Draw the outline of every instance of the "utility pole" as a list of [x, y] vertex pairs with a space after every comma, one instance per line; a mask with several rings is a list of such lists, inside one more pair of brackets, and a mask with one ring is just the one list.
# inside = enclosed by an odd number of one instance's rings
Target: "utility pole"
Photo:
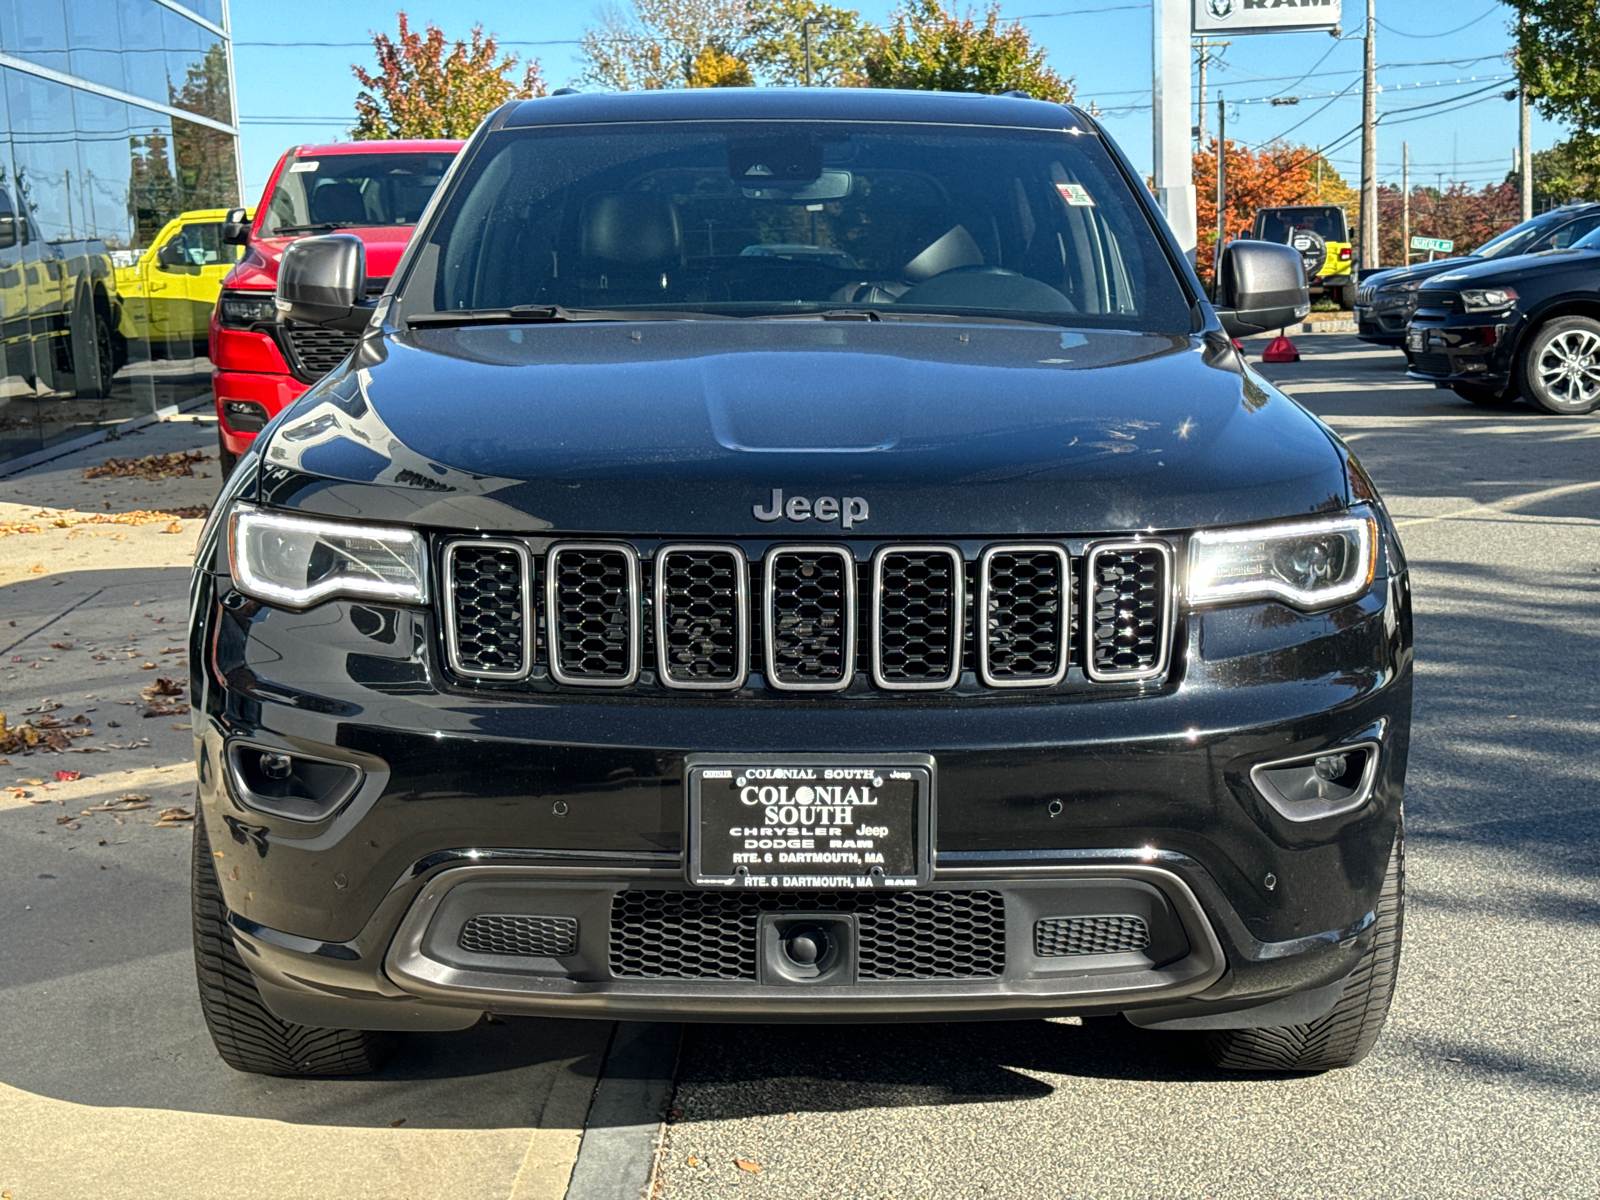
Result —
[[1520, 171], [1520, 204], [1521, 220], [1526, 221], [1533, 216], [1533, 164], [1531, 140], [1531, 118], [1526, 81], [1520, 78], [1518, 91], [1520, 139], [1519, 143]]
[[819, 18], [811, 17], [802, 21], [804, 44], [804, 83], [806, 87], [811, 87], [813, 83], [812, 29], [821, 23]]
[[1218, 50], [1231, 46], [1231, 41], [1210, 40], [1202, 37], [1195, 43], [1198, 50], [1198, 111], [1197, 136], [1199, 148], [1204, 149], [1207, 143], [1207, 102], [1206, 98], [1207, 86], [1207, 69], [1212, 50]]
[[1217, 227], [1213, 267], [1213, 296], [1220, 296], [1220, 263], [1226, 235], [1226, 147], [1225, 124], [1226, 118], [1225, 103], [1219, 88], [1217, 104], [1218, 108], [1218, 134], [1216, 146], [1216, 199]]
[[1410, 252], [1410, 200], [1411, 196], [1409, 184], [1409, 143], [1404, 141], [1402, 164], [1402, 237], [1401, 242], [1405, 265], [1409, 266]]
[[1192, 67], [1190, 54], [1193, 9], [1189, 0], [1154, 0], [1153, 41], [1153, 146], [1155, 194], [1181, 250], [1193, 261], [1196, 248], [1196, 190], [1192, 175]]
[[1361, 268], [1371, 269], [1379, 266], [1375, 127], [1376, 123], [1376, 109], [1375, 0], [1367, 0], [1364, 51], [1364, 68], [1360, 221], [1361, 227]]

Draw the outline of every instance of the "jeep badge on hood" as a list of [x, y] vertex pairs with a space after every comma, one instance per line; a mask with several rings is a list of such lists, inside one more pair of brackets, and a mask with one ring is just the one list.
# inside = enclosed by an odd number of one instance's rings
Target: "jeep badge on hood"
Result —
[[862, 497], [845, 497], [841, 499], [825, 496], [819, 497], [814, 501], [802, 496], [792, 496], [785, 502], [782, 489], [773, 488], [769, 507], [753, 506], [753, 514], [758, 521], [771, 522], [783, 518], [797, 522], [814, 519], [824, 522], [842, 518], [842, 528], [849, 529], [868, 520], [870, 513], [868, 502]]

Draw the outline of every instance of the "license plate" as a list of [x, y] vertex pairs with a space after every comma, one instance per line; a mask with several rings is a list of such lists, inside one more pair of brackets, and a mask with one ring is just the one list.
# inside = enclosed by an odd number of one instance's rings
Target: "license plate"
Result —
[[1407, 338], [1407, 345], [1409, 350], [1414, 353], [1425, 353], [1427, 345], [1427, 331], [1413, 329], [1408, 331]]
[[927, 755], [754, 757], [694, 756], [686, 763], [688, 879], [693, 886], [769, 889], [887, 889], [923, 886], [931, 881], [931, 830], [933, 762]]

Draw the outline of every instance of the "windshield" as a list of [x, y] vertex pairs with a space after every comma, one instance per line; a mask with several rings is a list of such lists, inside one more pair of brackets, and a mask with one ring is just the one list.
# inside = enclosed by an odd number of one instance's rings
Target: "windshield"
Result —
[[1541, 217], [1514, 226], [1481, 245], [1474, 253], [1481, 258], [1509, 257], [1523, 253], [1540, 237], [1565, 218]]
[[507, 130], [491, 135], [422, 248], [400, 295], [404, 314], [537, 306], [754, 316], [858, 309], [880, 319], [931, 313], [1108, 325], [1140, 331], [1189, 331], [1188, 301], [1147, 220], [1097, 137], [1053, 132], [845, 122], [684, 122]]
[[345, 154], [295, 158], [283, 167], [261, 228], [270, 235], [304, 232], [314, 229], [416, 224], [453, 156], [437, 153]]
[[1261, 240], [1289, 244], [1291, 232], [1298, 229], [1313, 231], [1327, 241], [1342, 242], [1348, 240], [1344, 210], [1335, 207], [1262, 211], [1256, 215], [1256, 236]]

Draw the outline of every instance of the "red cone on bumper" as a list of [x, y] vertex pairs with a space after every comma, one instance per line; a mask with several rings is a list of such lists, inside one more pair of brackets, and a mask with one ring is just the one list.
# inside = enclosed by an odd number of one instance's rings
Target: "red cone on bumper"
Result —
[[1262, 356], [1262, 361], [1266, 363], [1287, 363], [1299, 361], [1300, 356], [1294, 344], [1288, 337], [1280, 335], [1272, 340], [1265, 349]]

